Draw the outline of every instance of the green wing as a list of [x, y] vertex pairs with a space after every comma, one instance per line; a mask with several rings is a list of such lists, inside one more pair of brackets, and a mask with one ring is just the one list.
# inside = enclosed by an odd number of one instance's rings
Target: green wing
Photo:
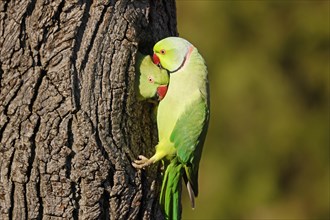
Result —
[[180, 162], [184, 164], [185, 169], [186, 177], [191, 184], [196, 197], [198, 194], [198, 173], [199, 163], [201, 156], [202, 150], [206, 135], [207, 131], [209, 118], [209, 114], [208, 101], [205, 96], [201, 95], [199, 98], [194, 101], [186, 108], [185, 112], [181, 115], [174, 128], [170, 138], [171, 142], [173, 142], [175, 147], [177, 150], [177, 156]]

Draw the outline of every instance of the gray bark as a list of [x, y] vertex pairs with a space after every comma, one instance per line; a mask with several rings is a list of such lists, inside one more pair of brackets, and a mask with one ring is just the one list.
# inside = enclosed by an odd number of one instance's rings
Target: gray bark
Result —
[[135, 57], [137, 50], [150, 53], [154, 43], [166, 36], [177, 35], [175, 7], [174, 0], [169, 1], [151, 0], [137, 1], [119, 0], [71, 1], [59, 0], [50, 1], [34, 0], [1, 0], [0, 5], [0, 144], [0, 219], [161, 219], [162, 215], [157, 199], [160, 184], [159, 167], [154, 166], [143, 171], [137, 171], [131, 165], [131, 161], [141, 154], [152, 155], [157, 138], [157, 132], [152, 117], [151, 106], [146, 103], [137, 102], [134, 91]]

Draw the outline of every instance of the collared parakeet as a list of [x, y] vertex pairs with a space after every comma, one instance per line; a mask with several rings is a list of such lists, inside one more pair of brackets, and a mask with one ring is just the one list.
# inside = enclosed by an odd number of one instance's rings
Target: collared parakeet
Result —
[[209, 88], [207, 74], [207, 69], [204, 60], [195, 47], [190, 43], [184, 39], [177, 37], [168, 37], [156, 43], [154, 47], [153, 62], [170, 73], [170, 80], [167, 93], [163, 100], [159, 103], [157, 117], [157, 122], [159, 138], [159, 142], [156, 146], [156, 153], [149, 159], [141, 155], [133, 162], [133, 166], [137, 168], [143, 168], [151, 164], [163, 159], [168, 162], [163, 179], [160, 198], [160, 203], [163, 207], [167, 219], [181, 219], [181, 180], [184, 178], [192, 205], [194, 209], [194, 199], [198, 194], [198, 170], [209, 121]]
[[165, 69], [161, 69], [153, 63], [153, 61], [150, 56], [146, 56], [139, 53], [137, 55], [136, 70], [135, 87], [138, 100], [142, 100], [154, 98], [157, 94], [158, 100], [162, 100], [166, 94], [167, 90], [167, 86], [169, 81], [169, 77], [167, 72]]

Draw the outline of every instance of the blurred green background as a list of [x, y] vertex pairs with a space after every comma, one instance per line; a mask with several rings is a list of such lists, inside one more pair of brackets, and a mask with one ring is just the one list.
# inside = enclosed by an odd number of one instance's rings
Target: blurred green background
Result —
[[207, 62], [211, 89], [211, 120], [200, 168], [200, 193], [195, 210], [191, 210], [185, 189], [183, 199], [183, 219], [329, 219], [329, 28], [330, 1], [197, 1], [177, 0], [178, 29], [180, 36], [187, 39], [197, 47]]

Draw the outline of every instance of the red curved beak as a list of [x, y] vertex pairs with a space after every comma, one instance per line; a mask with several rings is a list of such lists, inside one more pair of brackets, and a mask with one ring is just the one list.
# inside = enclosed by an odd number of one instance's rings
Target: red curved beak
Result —
[[160, 60], [158, 56], [154, 53], [152, 57], [153, 63], [157, 65], [161, 64], [160, 63]]
[[168, 87], [166, 86], [168, 85], [162, 85], [158, 87], [157, 90], [158, 100], [161, 101], [165, 96], [167, 92]]

